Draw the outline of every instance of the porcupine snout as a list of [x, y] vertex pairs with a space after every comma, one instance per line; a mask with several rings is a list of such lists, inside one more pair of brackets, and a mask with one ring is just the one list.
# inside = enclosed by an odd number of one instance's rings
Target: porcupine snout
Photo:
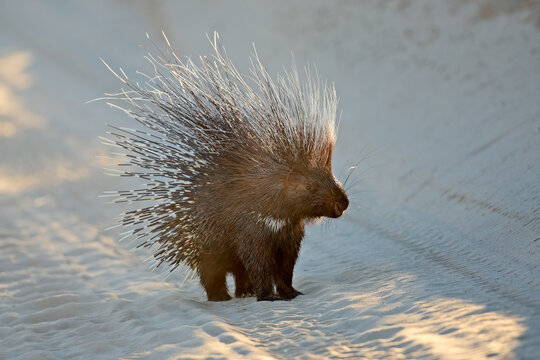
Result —
[[334, 205], [334, 209], [336, 216], [334, 217], [338, 217], [342, 215], [344, 211], [348, 208], [349, 203], [349, 199], [343, 191], [342, 190], [339, 196], [339, 200], [336, 201]]
[[329, 196], [327, 199], [327, 212], [324, 216], [332, 218], [336, 218], [340, 217], [349, 206], [349, 200], [340, 182], [336, 178], [332, 176], [333, 179], [327, 183], [328, 194]]
[[341, 216], [348, 207], [349, 203], [349, 200], [343, 189], [339, 186], [335, 191], [333, 208], [333, 212], [330, 217], [335, 218], [337, 218]]

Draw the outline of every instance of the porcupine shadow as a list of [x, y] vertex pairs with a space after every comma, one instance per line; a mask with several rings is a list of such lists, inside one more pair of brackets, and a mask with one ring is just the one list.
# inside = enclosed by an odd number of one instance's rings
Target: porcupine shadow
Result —
[[[160, 246], [154, 255], [158, 265], [166, 261], [173, 269], [183, 263], [197, 272], [210, 301], [230, 300], [225, 277], [231, 272], [235, 279], [235, 297], [257, 296], [257, 300], [289, 300], [302, 293], [292, 287], [293, 272], [304, 234], [305, 224], [321, 217], [337, 218], [347, 209], [349, 201], [342, 186], [332, 173], [331, 162], [336, 136], [335, 122], [337, 103], [335, 89], [324, 84], [306, 68], [306, 80], [303, 84], [295, 68], [274, 82], [255, 54], [249, 79], [238, 72], [219, 44], [217, 33], [212, 43], [214, 58], [201, 57], [201, 66], [188, 59], [184, 62], [169, 47], [167, 53], [160, 52], [159, 61], [148, 55], [155, 73], [144, 86], [131, 82], [120, 68], [121, 76], [108, 67], [129, 89], [108, 95], [107, 99], [124, 101], [126, 107], [110, 104], [122, 110], [150, 130], [145, 131], [113, 127], [116, 131], [109, 132], [115, 138], [104, 142], [125, 150], [118, 165], [131, 167], [135, 171], [121, 170], [119, 176], [134, 176], [147, 180], [144, 188], [109, 193], [117, 198], [114, 202], [156, 200], [158, 204], [122, 213], [121, 225], [133, 227], [126, 236], [143, 240], [141, 246]], [[250, 80], [257, 90], [248, 85]]]

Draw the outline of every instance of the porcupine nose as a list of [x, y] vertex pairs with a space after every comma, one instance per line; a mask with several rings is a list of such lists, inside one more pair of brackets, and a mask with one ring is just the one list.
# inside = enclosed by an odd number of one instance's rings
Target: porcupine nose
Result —
[[348, 208], [349, 202], [348, 198], [345, 194], [341, 194], [341, 198], [339, 200], [335, 202], [334, 207], [334, 213], [335, 217], [338, 217], [342, 215], [344, 211]]

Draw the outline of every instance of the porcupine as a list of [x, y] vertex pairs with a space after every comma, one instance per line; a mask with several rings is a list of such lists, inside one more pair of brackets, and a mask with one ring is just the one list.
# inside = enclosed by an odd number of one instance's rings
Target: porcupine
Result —
[[106, 99], [121, 101], [124, 107], [108, 102], [111, 106], [121, 110], [144, 126], [145, 130], [114, 127], [108, 133], [113, 139], [102, 139], [108, 144], [122, 149], [118, 165], [130, 167], [117, 175], [138, 177], [147, 181], [142, 188], [109, 192], [107, 196], [116, 196], [114, 202], [155, 201], [150, 205], [124, 212], [120, 218], [120, 225], [131, 227], [124, 235], [139, 240], [144, 247], [157, 246], [154, 257], [158, 265], [168, 263], [172, 270], [183, 264], [196, 271], [210, 301], [230, 300], [225, 275], [232, 273], [235, 280], [235, 297], [256, 296], [258, 300], [287, 300], [303, 294], [292, 287], [293, 271], [304, 235], [305, 224], [322, 217], [338, 218], [347, 209], [349, 200], [342, 186], [333, 174], [331, 164], [337, 129], [335, 124], [337, 105], [335, 88], [324, 83], [307, 67], [302, 82], [293, 61], [292, 70], [273, 81], [254, 50], [250, 76], [240, 74], [220, 44], [217, 32], [210, 41], [214, 52], [212, 57], [200, 57], [200, 66], [187, 57], [184, 61], [173, 51], [167, 37], [162, 33], [167, 45], [165, 52], [156, 46], [159, 56], [147, 55], [154, 72], [143, 85], [130, 80], [121, 68], [117, 73], [102, 61], [127, 87], [119, 92], [107, 95]]

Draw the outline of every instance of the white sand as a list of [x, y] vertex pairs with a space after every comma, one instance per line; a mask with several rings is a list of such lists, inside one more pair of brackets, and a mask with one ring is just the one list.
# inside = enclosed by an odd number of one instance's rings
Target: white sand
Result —
[[[297, 2], [272, 5], [208, 2], [192, 6], [155, 1], [129, 7], [129, 2], [1, 2], [0, 16], [0, 359], [277, 358], [321, 358], [536, 359], [540, 351], [540, 14], [538, 1], [376, 1], [360, 3]], [[149, 271], [143, 260], [148, 254], [134, 253], [116, 240], [121, 230], [103, 231], [121, 209], [104, 205], [98, 194], [127, 184], [103, 175], [105, 147], [96, 139], [106, 131], [105, 122], [124, 124], [129, 120], [100, 103], [83, 103], [120, 86], [99, 62], [99, 56], [130, 74], [144, 66], [145, 31], [157, 38], [163, 28], [185, 56], [209, 53], [202, 35], [217, 28], [232, 58], [245, 70], [252, 41], [256, 43], [261, 57], [273, 73], [289, 62], [292, 49], [298, 63], [315, 62], [322, 76], [336, 82], [343, 114], [335, 158], [336, 172], [342, 179], [347, 167], [359, 160], [360, 182], [349, 192], [354, 202], [345, 217], [310, 229], [295, 272], [295, 286], [306, 294], [290, 302], [258, 303], [253, 299], [236, 299], [223, 303], [208, 303], [196, 280], [183, 284], [181, 272], [167, 278]]]

